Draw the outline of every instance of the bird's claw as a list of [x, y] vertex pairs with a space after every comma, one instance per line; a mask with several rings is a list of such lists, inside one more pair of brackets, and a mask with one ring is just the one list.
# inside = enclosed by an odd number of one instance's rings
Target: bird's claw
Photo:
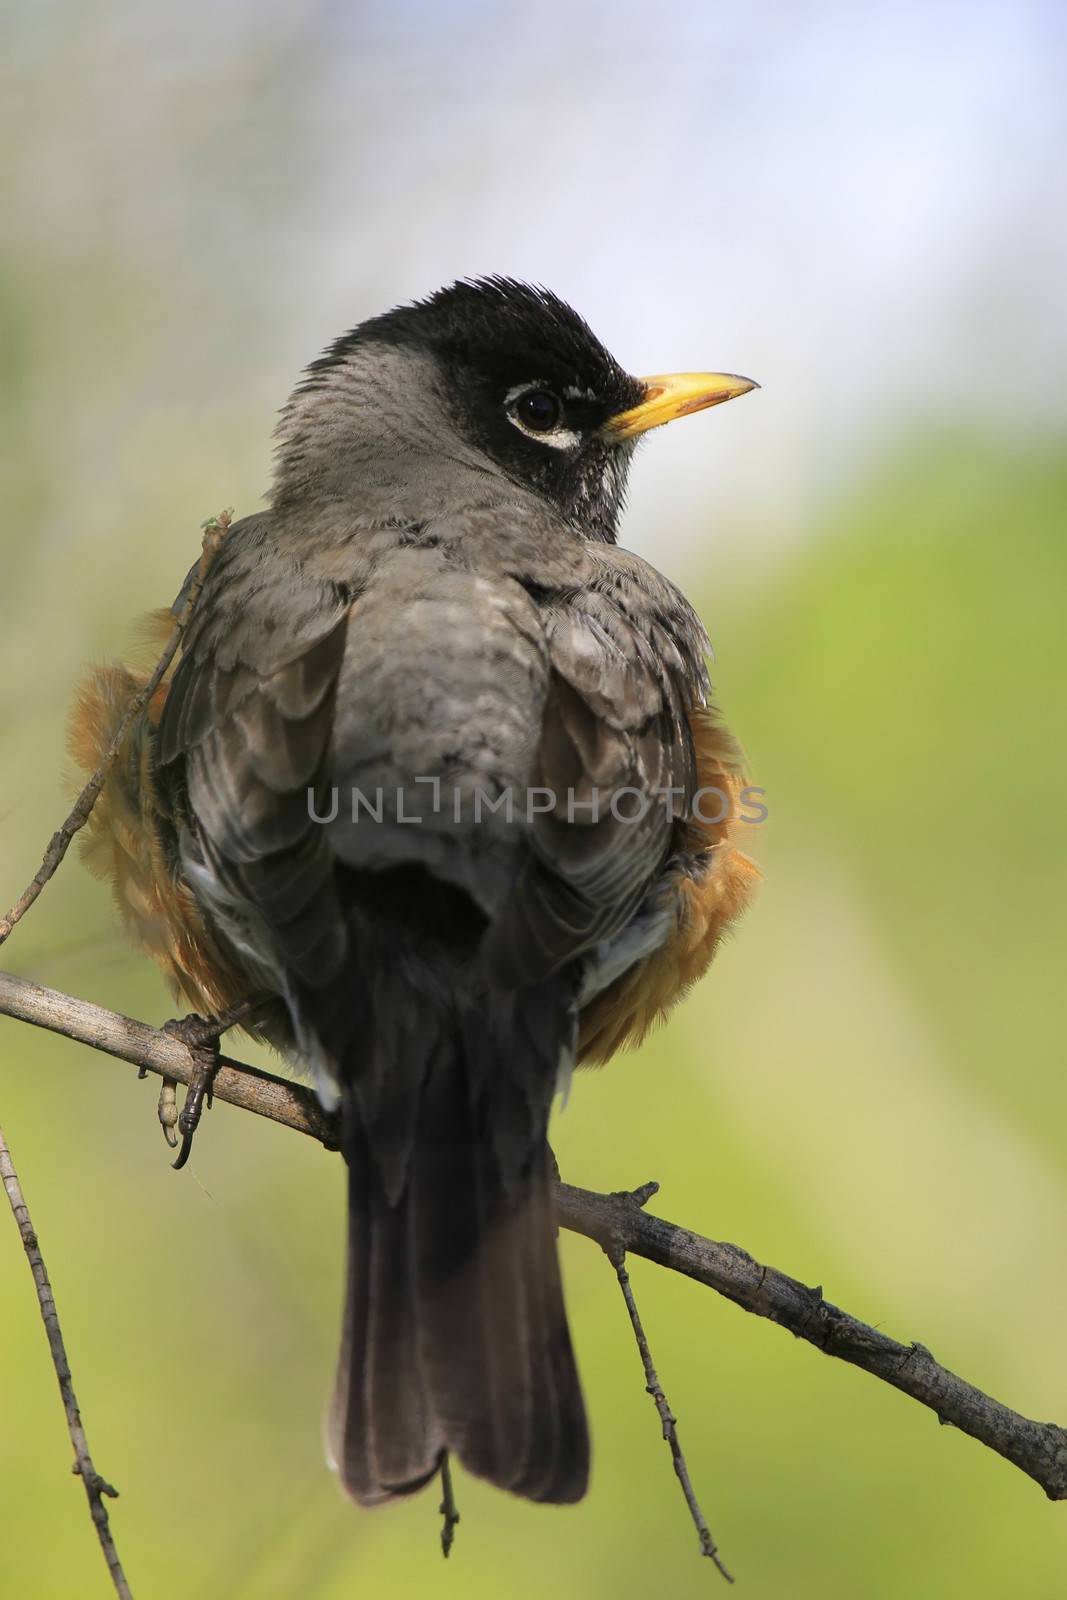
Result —
[[[219, 1060], [219, 1037], [223, 1026], [217, 1020], [191, 1014], [185, 1017], [171, 1020], [163, 1025], [162, 1032], [186, 1045], [194, 1061], [194, 1072], [188, 1084], [184, 1103], [180, 1114], [176, 1114], [175, 1080], [165, 1079], [160, 1097], [159, 1116], [168, 1144], [175, 1148], [179, 1142], [172, 1132], [175, 1122], [182, 1141], [179, 1153], [172, 1165], [178, 1171], [187, 1163], [205, 1104], [211, 1109], [213, 1081]], [[169, 1084], [169, 1099], [165, 1110], [164, 1106]]]
[[173, 1148], [177, 1147], [178, 1140], [173, 1130], [178, 1120], [176, 1093], [177, 1080], [170, 1078], [163, 1078], [157, 1105], [157, 1116], [167, 1143]]

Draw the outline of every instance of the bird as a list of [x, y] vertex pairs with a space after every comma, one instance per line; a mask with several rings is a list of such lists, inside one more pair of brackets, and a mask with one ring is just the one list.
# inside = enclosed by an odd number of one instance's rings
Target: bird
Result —
[[[710, 698], [707, 633], [682, 592], [617, 538], [635, 445], [651, 429], [754, 390], [753, 380], [715, 372], [632, 378], [572, 308], [546, 289], [500, 276], [466, 279], [358, 324], [309, 365], [279, 416], [274, 477], [264, 509], [232, 524], [198, 594], [175, 665], [129, 730], [88, 827], [87, 863], [112, 884], [124, 923], [185, 1002], [210, 1015], [256, 993], [266, 1008], [247, 1026], [311, 1072], [324, 1104], [338, 1111], [347, 1177], [348, 1240], [341, 1346], [328, 1422], [328, 1453], [347, 1493], [365, 1507], [386, 1503], [428, 1484], [449, 1455], [475, 1475], [531, 1501], [566, 1504], [584, 1496], [590, 1471], [589, 1429], [558, 1263], [549, 1114], [576, 1065], [601, 1063], [640, 1040], [701, 975], [752, 895], [759, 871], [738, 843], [744, 779], [743, 757]], [[69, 743], [78, 765], [94, 771], [145, 676], [135, 664], [94, 668], [76, 695]], [[170, 626], [189, 587], [154, 617], [156, 629]]]

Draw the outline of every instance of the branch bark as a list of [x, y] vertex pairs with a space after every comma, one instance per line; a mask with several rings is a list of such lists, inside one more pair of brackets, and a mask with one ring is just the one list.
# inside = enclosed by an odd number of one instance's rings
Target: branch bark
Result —
[[[750, 1313], [767, 1318], [825, 1353], [858, 1367], [931, 1409], [942, 1423], [954, 1425], [1029, 1475], [1053, 1501], [1067, 1499], [1067, 1428], [1025, 1418], [942, 1366], [922, 1343], [900, 1344], [823, 1298], [822, 1291], [761, 1263], [733, 1244], [712, 1240], [647, 1212], [642, 1206], [656, 1186], [631, 1193], [603, 1194], [560, 1183], [557, 1213], [562, 1226], [592, 1239], [609, 1252], [638, 1255], [707, 1286]], [[0, 1013], [64, 1035], [147, 1071], [188, 1084], [198, 1068], [194, 1055], [183, 1042], [143, 1023], [9, 974], [0, 973]], [[329, 1149], [337, 1148], [337, 1125], [321, 1108], [312, 1090], [223, 1056], [212, 1086], [217, 1098], [315, 1138]]]
[[0, 1128], [0, 1174], [34, 1279], [40, 1313], [44, 1325], [65, 1411], [68, 1431], [75, 1454], [74, 1472], [81, 1477], [86, 1493], [90, 1512], [118, 1600], [133, 1600], [111, 1532], [105, 1497], [116, 1498], [119, 1492], [98, 1473], [92, 1461], [77, 1399], [52, 1289], [37, 1236], [2, 1128]]

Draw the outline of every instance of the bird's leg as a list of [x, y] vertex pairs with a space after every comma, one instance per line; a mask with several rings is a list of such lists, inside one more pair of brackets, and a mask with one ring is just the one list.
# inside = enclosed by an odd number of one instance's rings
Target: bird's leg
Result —
[[[176, 1119], [178, 1131], [181, 1135], [181, 1146], [178, 1156], [172, 1164], [177, 1171], [186, 1165], [205, 1102], [210, 1109], [212, 1102], [212, 1084], [219, 1060], [219, 1038], [229, 1024], [226, 1018], [204, 1018], [194, 1013], [182, 1018], [172, 1019], [164, 1024], [162, 1031], [186, 1045], [194, 1061], [194, 1073], [188, 1085], [183, 1107]], [[174, 1081], [165, 1079], [160, 1097], [159, 1116], [168, 1143], [174, 1146], [177, 1142], [170, 1130], [174, 1127]]]
[[180, 1115], [176, 1114], [175, 1080], [164, 1077], [158, 1109], [158, 1116], [168, 1143], [173, 1147], [178, 1143], [172, 1132], [175, 1125], [182, 1136], [181, 1151], [172, 1166], [178, 1171], [186, 1164], [205, 1103], [210, 1110], [212, 1103], [212, 1084], [220, 1060], [219, 1043], [222, 1034], [237, 1023], [248, 1023], [270, 1006], [270, 996], [252, 995], [207, 1018], [194, 1013], [164, 1023], [162, 1031], [184, 1044], [193, 1057], [195, 1070], [188, 1086], [185, 1101]]
[[455, 1529], [461, 1519], [456, 1504], [451, 1472], [449, 1452], [445, 1450], [441, 1454], [440, 1471], [442, 1490], [442, 1499], [439, 1510], [443, 1520], [440, 1537], [442, 1553], [445, 1558], [449, 1557], [454, 1541]]

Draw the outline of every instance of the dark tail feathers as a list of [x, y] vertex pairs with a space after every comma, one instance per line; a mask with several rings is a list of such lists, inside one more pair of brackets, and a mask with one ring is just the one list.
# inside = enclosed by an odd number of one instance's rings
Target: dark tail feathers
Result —
[[408, 1124], [402, 1178], [381, 1163], [376, 1131], [383, 1108], [382, 1096], [345, 1090], [345, 1153], [349, 1168], [349, 1239], [343, 1336], [329, 1426], [331, 1456], [350, 1495], [367, 1506], [416, 1490], [432, 1477], [447, 1449], [471, 1472], [531, 1500], [562, 1503], [580, 1500], [588, 1483], [589, 1443], [583, 1402], [567, 1324], [556, 1246], [551, 1157], [544, 1137], [551, 1086], [542, 1095], [498, 1055], [493, 1073], [478, 1064], [479, 1050], [464, 1043], [462, 1025], [453, 1039], [434, 1044], [415, 1092], [418, 1107], [384, 1109], [395, 1139], [398, 1121]]

